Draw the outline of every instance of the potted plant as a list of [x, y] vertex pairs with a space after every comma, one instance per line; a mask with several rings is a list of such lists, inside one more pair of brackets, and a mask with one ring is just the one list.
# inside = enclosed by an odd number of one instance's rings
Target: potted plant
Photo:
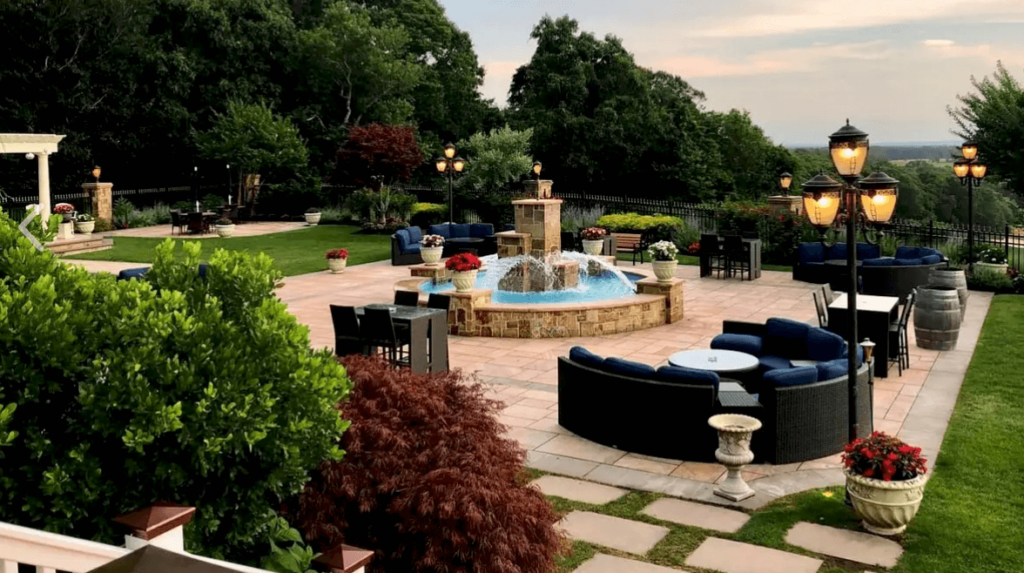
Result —
[[53, 213], [63, 215], [63, 223], [70, 223], [74, 222], [74, 206], [67, 203], [59, 203], [53, 207]]
[[343, 272], [346, 266], [348, 255], [347, 249], [342, 248], [327, 250], [326, 257], [330, 271], [334, 274], [338, 274]]
[[421, 248], [420, 252], [424, 263], [433, 266], [438, 264], [442, 256], [445, 240], [443, 236], [437, 235], [425, 235], [421, 241]]
[[76, 217], [74, 225], [76, 232], [87, 236], [93, 233], [95, 226], [95, 220], [91, 215], [83, 213]]
[[650, 245], [648, 252], [652, 259], [652, 264], [655, 275], [660, 283], [665, 283], [670, 282], [674, 277], [677, 264], [678, 247], [672, 242], [663, 240]]
[[989, 269], [996, 272], [1005, 274], [1008, 268], [1007, 259], [1004, 250], [994, 245], [985, 244], [980, 246], [975, 253], [976, 266], [983, 269]]
[[448, 259], [445, 264], [447, 270], [450, 274], [457, 292], [467, 292], [472, 290], [475, 284], [477, 273], [481, 266], [481, 262], [477, 256], [470, 253], [461, 253], [453, 256]]
[[604, 240], [604, 236], [608, 233], [605, 229], [598, 227], [587, 227], [582, 233], [582, 240], [584, 252], [589, 255], [599, 256], [603, 250]]
[[306, 223], [310, 226], [316, 226], [319, 222], [321, 217], [321, 213], [318, 207], [310, 207], [305, 211], [304, 215]]
[[898, 439], [881, 432], [874, 432], [866, 439], [858, 439], [847, 445], [842, 457], [845, 468], [847, 490], [854, 509], [866, 530], [879, 535], [893, 535], [903, 532], [920, 507], [926, 483], [926, 459], [922, 458], [920, 448], [910, 446]]
[[216, 221], [215, 226], [218, 236], [224, 238], [232, 237], [235, 233], [235, 225], [233, 221], [226, 217], [221, 217]]

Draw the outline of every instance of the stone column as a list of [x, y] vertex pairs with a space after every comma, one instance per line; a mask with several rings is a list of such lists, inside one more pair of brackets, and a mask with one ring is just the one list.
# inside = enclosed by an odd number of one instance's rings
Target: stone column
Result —
[[774, 196], [768, 197], [767, 201], [770, 207], [775, 211], [779, 213], [789, 213], [797, 216], [801, 215], [803, 205], [802, 200], [802, 196]]
[[684, 281], [682, 279], [674, 278], [668, 283], [660, 283], [654, 278], [646, 278], [637, 282], [637, 293], [664, 296], [666, 301], [666, 311], [665, 322], [670, 324], [681, 321], [684, 317], [683, 298], [683, 285]]
[[526, 192], [534, 195], [538, 199], [550, 199], [553, 182], [552, 180], [529, 180], [524, 182], [524, 188]]
[[563, 201], [559, 199], [529, 199], [513, 201], [516, 232], [530, 235], [529, 254], [535, 257], [542, 258], [551, 253], [557, 253], [561, 251], [560, 221], [560, 207]]
[[82, 184], [83, 191], [89, 196], [90, 206], [90, 212], [95, 219], [103, 219], [109, 222], [112, 222], [112, 183], [95, 182]]
[[41, 220], [43, 228], [45, 229], [50, 215], [52, 206], [51, 202], [49, 176], [48, 161], [48, 152], [43, 151], [36, 155], [38, 170], [38, 183], [39, 203]]

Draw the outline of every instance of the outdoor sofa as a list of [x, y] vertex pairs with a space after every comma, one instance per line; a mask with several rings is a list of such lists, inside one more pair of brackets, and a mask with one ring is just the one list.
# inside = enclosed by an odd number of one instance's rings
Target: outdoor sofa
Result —
[[944, 268], [948, 266], [948, 260], [938, 250], [925, 247], [915, 247], [899, 246], [894, 257], [877, 258], [864, 260], [861, 270], [861, 280], [863, 294], [886, 296], [898, 296], [902, 301], [915, 289], [928, 283], [931, 270], [937, 268]]
[[[798, 245], [792, 271], [792, 276], [794, 280], [819, 284], [829, 283], [838, 271], [845, 272], [845, 267], [831, 267], [825, 262], [836, 260], [847, 261], [847, 243], [837, 243], [829, 247], [819, 242], [809, 242]], [[880, 247], [863, 243], [857, 243], [857, 260], [873, 259], [881, 256]]]
[[446, 240], [443, 256], [448, 257], [455, 253], [462, 246], [448, 240], [465, 238], [482, 239], [481, 243], [474, 243], [472, 247], [481, 256], [497, 253], [496, 238], [492, 224], [474, 223], [452, 224], [446, 223], [430, 226], [425, 233], [418, 226], [412, 226], [396, 231], [391, 237], [391, 261], [393, 266], [418, 264], [423, 262], [420, 253], [421, 247], [420, 242], [424, 235], [440, 235]]

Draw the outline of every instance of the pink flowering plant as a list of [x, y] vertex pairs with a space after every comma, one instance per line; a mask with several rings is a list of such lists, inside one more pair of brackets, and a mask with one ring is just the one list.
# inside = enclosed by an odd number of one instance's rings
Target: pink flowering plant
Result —
[[445, 241], [444, 237], [440, 235], [432, 234], [423, 236], [421, 243], [422, 247], [427, 248], [432, 248], [441, 247], [444, 245]]

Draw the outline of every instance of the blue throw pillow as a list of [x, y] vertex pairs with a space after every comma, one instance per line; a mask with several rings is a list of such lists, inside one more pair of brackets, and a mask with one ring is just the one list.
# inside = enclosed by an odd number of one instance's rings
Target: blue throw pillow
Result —
[[447, 239], [451, 238], [450, 229], [450, 225], [446, 224], [438, 224], [429, 226], [428, 230], [428, 234], [440, 235], [447, 240]]
[[483, 223], [473, 223], [470, 228], [470, 236], [474, 238], [483, 238], [488, 237], [494, 234], [492, 225]]
[[594, 367], [601, 367], [604, 363], [604, 359], [592, 353], [588, 350], [580, 346], [576, 346], [570, 349], [569, 356], [570, 360], [579, 364]]
[[[857, 346], [857, 363], [859, 368], [863, 364], [864, 360], [864, 353], [863, 348], [859, 343]], [[848, 358], [848, 352], [847, 350], [848, 346], [844, 346], [843, 352], [841, 358], [844, 359]]]
[[764, 355], [759, 358], [759, 365], [762, 373], [778, 369], [788, 369], [793, 367], [789, 359], [775, 355]]
[[411, 226], [404, 229], [408, 232], [411, 243], [419, 243], [422, 239], [423, 235], [419, 227], [417, 226]]
[[826, 361], [841, 358], [846, 348], [846, 343], [843, 337], [830, 331], [815, 327], [812, 327], [809, 331], [807, 338], [807, 351], [809, 360]]
[[937, 264], [942, 262], [942, 257], [939, 255], [932, 254], [934, 255], [929, 255], [925, 256], [921, 259], [923, 264], [928, 265]]
[[825, 246], [819, 242], [812, 243], [801, 243], [798, 247], [798, 259], [800, 264], [817, 263], [822, 263], [825, 259]]
[[737, 334], [727, 333], [716, 336], [711, 342], [710, 347], [713, 349], [738, 351], [755, 356], [759, 356], [762, 350], [763, 340], [761, 337], [753, 335]]
[[887, 258], [877, 258], [867, 259], [863, 260], [863, 266], [893, 266], [895, 259], [886, 257]]
[[639, 377], [653, 377], [656, 372], [654, 368], [646, 364], [631, 361], [615, 357], [611, 357], [604, 360], [604, 369], [608, 371], [628, 376]]
[[117, 276], [117, 280], [141, 279], [146, 273], [149, 269], [149, 267], [143, 268], [127, 269], [120, 271]]
[[206, 278], [207, 272], [209, 265], [206, 263], [201, 263], [198, 267], [198, 276], [201, 278]]
[[917, 258], [910, 259], [906, 259], [896, 258], [893, 264], [895, 266], [919, 266], [923, 263], [923, 259]]
[[773, 370], [764, 374], [762, 382], [780, 387], [796, 386], [809, 384], [817, 382], [818, 373], [816, 367], [807, 367]]
[[451, 238], [470, 238], [470, 227], [471, 227], [469, 223], [465, 223], [463, 224], [455, 224], [451, 225]]
[[896, 250], [895, 254], [895, 258], [900, 259], [912, 259], [919, 258], [918, 249], [917, 247], [903, 246], [899, 246]]
[[817, 370], [817, 381], [823, 381], [830, 380], [841, 377], [846, 376], [848, 372], [848, 361], [844, 358], [832, 360], [825, 362], [820, 362], [815, 366]]
[[856, 247], [858, 260], [862, 260], [878, 258], [881, 256], [880, 246], [875, 245], [871, 245], [867, 243], [857, 243]]
[[410, 237], [408, 233], [404, 228], [395, 232], [395, 235], [397, 239], [400, 252], [405, 253], [410, 243]]
[[828, 249], [827, 256], [826, 258], [829, 260], [847, 260], [847, 247], [846, 243], [837, 243]]
[[806, 359], [806, 337], [811, 326], [805, 323], [781, 318], [771, 318], [766, 321], [764, 342], [761, 353], [781, 356], [791, 359]]
[[917, 258], [923, 258], [929, 256], [935, 255], [942, 256], [941, 252], [935, 249], [926, 247], [918, 247]]
[[691, 369], [673, 366], [663, 366], [658, 369], [656, 378], [662, 381], [674, 383], [700, 385], [712, 385], [717, 392], [720, 381], [718, 374], [710, 371]]

